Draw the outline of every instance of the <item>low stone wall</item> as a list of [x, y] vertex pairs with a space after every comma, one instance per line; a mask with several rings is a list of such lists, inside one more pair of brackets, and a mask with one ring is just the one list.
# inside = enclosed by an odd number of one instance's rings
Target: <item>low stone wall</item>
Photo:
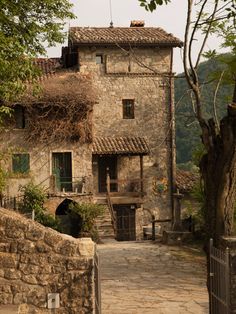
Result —
[[75, 239], [67, 235], [61, 234], [49, 228], [47, 228], [14, 212], [0, 208], [0, 306], [10, 304], [18, 305], [18, 314], [35, 314], [52, 313], [48, 306], [48, 294], [53, 293], [59, 294], [60, 301], [59, 306], [53, 313], [62, 314], [78, 314], [87, 313], [91, 314], [93, 311], [93, 266], [94, 244], [90, 238], [79, 239]]

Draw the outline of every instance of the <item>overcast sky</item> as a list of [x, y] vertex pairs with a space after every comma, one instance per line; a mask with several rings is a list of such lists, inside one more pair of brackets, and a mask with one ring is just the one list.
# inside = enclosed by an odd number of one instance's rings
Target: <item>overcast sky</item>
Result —
[[[145, 9], [139, 6], [138, 0], [72, 0], [71, 1], [74, 5], [73, 11], [77, 18], [67, 23], [66, 30], [70, 26], [93, 26], [97, 27], [102, 26], [108, 27], [111, 19], [110, 14], [110, 1], [112, 4], [112, 18], [114, 25], [114, 27], [119, 26], [129, 27], [131, 20], [145, 20], [145, 26], [160, 27], [177, 37], [183, 41], [186, 13], [186, 5], [187, 1], [173, 0], [168, 6], [164, 5], [160, 7], [152, 13], [145, 11]], [[174, 70], [178, 73], [183, 72], [182, 61], [182, 57], [181, 59], [182, 52], [180, 48], [175, 48], [174, 61]], [[59, 47], [48, 49], [48, 57], [59, 57], [61, 52], [61, 47]], [[214, 49], [216, 45], [217, 40], [215, 39], [208, 42], [208, 48]]]

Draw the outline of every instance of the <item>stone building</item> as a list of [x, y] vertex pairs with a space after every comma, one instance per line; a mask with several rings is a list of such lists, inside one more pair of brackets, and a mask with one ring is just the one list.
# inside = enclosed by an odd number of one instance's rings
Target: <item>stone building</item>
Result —
[[[8, 165], [12, 174], [5, 194], [12, 196], [16, 195], [20, 184], [26, 184], [32, 177], [35, 182], [48, 188], [49, 198], [47, 204], [48, 210], [56, 214], [65, 213], [70, 201], [104, 203], [110, 208], [100, 225], [109, 224], [111, 214], [115, 220], [116, 239], [121, 240], [130, 240], [139, 239], [142, 235], [142, 226], [147, 223], [151, 216], [162, 219], [172, 219], [173, 209], [172, 194], [175, 188], [175, 144], [173, 86], [173, 48], [182, 46], [182, 42], [172, 35], [159, 28], [144, 27], [144, 23], [133, 21], [129, 27], [92, 28], [88, 27], [71, 27], [69, 33], [68, 47], [63, 47], [61, 60], [64, 70], [90, 76], [98, 94], [98, 100], [94, 106], [92, 114], [93, 138], [91, 143], [54, 142], [47, 145], [36, 143], [30, 145], [24, 141], [23, 134], [27, 133], [27, 117], [20, 106], [15, 107], [16, 127], [13, 131], [5, 132], [4, 139], [8, 146], [19, 148]], [[50, 60], [42, 60], [40, 65], [46, 73], [61, 73], [56, 59]], [[63, 169], [57, 173], [57, 169]]]

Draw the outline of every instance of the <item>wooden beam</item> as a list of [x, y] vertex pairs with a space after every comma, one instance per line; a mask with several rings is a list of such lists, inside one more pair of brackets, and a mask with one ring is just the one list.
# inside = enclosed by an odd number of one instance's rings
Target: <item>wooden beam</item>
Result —
[[143, 193], [143, 155], [140, 155], [140, 181], [141, 189], [141, 193]]
[[110, 192], [110, 179], [109, 168], [106, 169], [107, 173], [106, 184], [107, 190], [108, 196]]

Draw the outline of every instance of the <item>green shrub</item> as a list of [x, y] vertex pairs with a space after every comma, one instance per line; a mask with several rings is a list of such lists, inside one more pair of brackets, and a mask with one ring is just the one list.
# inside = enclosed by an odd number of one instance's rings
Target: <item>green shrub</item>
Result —
[[6, 185], [8, 174], [0, 165], [0, 195], [2, 194]]
[[23, 213], [31, 213], [34, 211], [35, 216], [35, 220], [45, 226], [48, 227], [52, 228], [58, 231], [60, 231], [59, 223], [58, 219], [51, 215], [46, 212], [46, 208], [44, 207], [44, 203], [47, 197], [45, 192], [42, 187], [35, 185], [32, 181], [24, 186], [20, 186], [20, 191], [23, 192], [23, 198], [19, 205], [19, 211]]
[[70, 211], [69, 215], [70, 215], [72, 220], [79, 216], [80, 216], [82, 221], [81, 228], [79, 236], [91, 236], [94, 241], [98, 241], [98, 234], [95, 225], [95, 219], [99, 216], [103, 214], [105, 209], [104, 206], [96, 204], [88, 203], [79, 203], [81, 204], [75, 203], [71, 203], [69, 207]]
[[29, 183], [23, 186], [20, 186], [20, 192], [24, 193], [23, 194], [23, 199], [21, 203], [19, 205], [19, 210], [23, 213], [32, 213], [32, 211], [34, 211], [36, 216], [38, 213], [45, 212], [44, 203], [46, 199], [46, 195], [42, 188], [36, 185], [32, 182]]
[[195, 184], [192, 190], [191, 194], [194, 199], [199, 203], [199, 210], [195, 211], [194, 212], [192, 215], [194, 220], [196, 232], [196, 236], [197, 235], [203, 239], [205, 239], [204, 238], [206, 234], [206, 216], [205, 201], [205, 197], [204, 190], [202, 186], [201, 182], [197, 182], [199, 183]]

